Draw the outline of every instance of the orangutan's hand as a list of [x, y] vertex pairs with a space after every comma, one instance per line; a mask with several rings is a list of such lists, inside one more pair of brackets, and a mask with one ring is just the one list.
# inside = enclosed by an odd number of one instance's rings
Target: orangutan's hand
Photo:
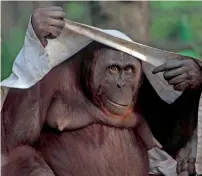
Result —
[[159, 73], [160, 72], [164, 72], [164, 77], [168, 82], [169, 85], [173, 85], [173, 87], [175, 90], [182, 91], [186, 89], [200, 89], [202, 84], [202, 71], [200, 67], [198, 62], [196, 60], [189, 58], [191, 59], [177, 59], [169, 60], [165, 63], [157, 67], [153, 70], [153, 74]]
[[33, 28], [37, 36], [41, 42], [43, 46], [46, 46], [47, 44], [47, 39], [53, 39], [58, 37], [61, 33], [63, 29], [65, 24], [64, 20], [65, 14], [62, 8], [61, 7], [53, 6], [54, 7], [39, 8], [35, 10], [32, 16], [31, 21]]
[[189, 174], [190, 175], [194, 175], [195, 173], [195, 160], [194, 158], [190, 158], [188, 159], [184, 159], [180, 161], [178, 161], [177, 166], [177, 172], [180, 176], [180, 173], [185, 172], [183, 171], [187, 171]]

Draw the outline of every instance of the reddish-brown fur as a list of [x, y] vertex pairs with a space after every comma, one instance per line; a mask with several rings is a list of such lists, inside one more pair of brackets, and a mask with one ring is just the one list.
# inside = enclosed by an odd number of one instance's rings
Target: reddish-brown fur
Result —
[[7, 157], [8, 158], [3, 158], [5, 159], [3, 165], [1, 169], [2, 170], [1, 174], [7, 176], [14, 176], [12, 175], [21, 176], [27, 176], [32, 174], [34, 176], [54, 176], [54, 173], [46, 163], [41, 155], [36, 151], [30, 147], [26, 146], [20, 146], [11, 151]]
[[[82, 51], [74, 59], [61, 64], [48, 73], [42, 80], [31, 88], [26, 90], [15, 89], [11, 89], [5, 102], [2, 112], [2, 154], [7, 158], [3, 167], [3, 175], [7, 175], [11, 176], [16, 175], [53, 175], [53, 173], [58, 176], [77, 176], [82, 175], [91, 176], [121, 176], [125, 175], [132, 176], [148, 176], [148, 158], [146, 148], [133, 126], [137, 125], [137, 118], [129, 118], [124, 121], [114, 118], [110, 118], [105, 114], [85, 96], [80, 85], [80, 64], [82, 57]], [[50, 128], [51, 122], [47, 128], [48, 109], [55, 97], [56, 100], [58, 96], [62, 97], [65, 101], [68, 110], [65, 114], [65, 117], [71, 117], [69, 124], [69, 131], [57, 132]], [[22, 156], [18, 154], [14, 163], [13, 160], [9, 155], [10, 151], [15, 153], [15, 148], [22, 145], [27, 146], [31, 146], [41, 153], [41, 155], [34, 150], [29, 153], [26, 147], [21, 149]], [[37, 171], [42, 169], [41, 174]]]
[[77, 176], [81, 175], [86, 176], [95, 176], [93, 175], [101, 176], [110, 175], [108, 176], [121, 175], [131, 175], [144, 176], [148, 175], [148, 158], [146, 150], [139, 137], [135, 135], [133, 129], [121, 129], [113, 127], [109, 127], [104, 125], [98, 124], [94, 124], [83, 129], [78, 130], [70, 132], [64, 132], [58, 135], [52, 134], [48, 132], [40, 138], [40, 143], [41, 143], [38, 147], [48, 164], [53, 170], [56, 175], [63, 176], [70, 175]]

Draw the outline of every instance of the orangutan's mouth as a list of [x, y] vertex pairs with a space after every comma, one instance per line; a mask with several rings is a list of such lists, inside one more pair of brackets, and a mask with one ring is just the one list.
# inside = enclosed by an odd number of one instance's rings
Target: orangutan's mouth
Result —
[[123, 104], [119, 104], [114, 102], [107, 97], [106, 96], [107, 101], [113, 105], [115, 106], [122, 107], [127, 107], [129, 105]]

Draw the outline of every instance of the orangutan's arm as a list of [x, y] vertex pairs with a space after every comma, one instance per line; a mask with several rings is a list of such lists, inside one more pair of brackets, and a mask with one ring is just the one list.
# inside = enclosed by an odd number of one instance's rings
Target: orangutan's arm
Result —
[[156, 140], [151, 131], [146, 121], [141, 117], [140, 116], [139, 121], [136, 127], [136, 130], [138, 134], [142, 139], [146, 146], [148, 150], [154, 147], [157, 147], [162, 148], [161, 144]]

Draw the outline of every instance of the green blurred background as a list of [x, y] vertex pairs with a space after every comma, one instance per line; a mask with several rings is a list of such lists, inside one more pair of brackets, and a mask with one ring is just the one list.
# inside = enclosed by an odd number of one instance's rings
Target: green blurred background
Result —
[[68, 19], [107, 29], [116, 29], [125, 33], [134, 40], [158, 48], [167, 50], [198, 58], [202, 58], [202, 17], [201, 13], [202, 9], [202, 1], [158, 1], [154, 2], [140, 1], [120, 1], [116, 2], [98, 1], [47, 1], [43, 2], [37, 1], [9, 1], [5, 2], [1, 2], [2, 23], [1, 30], [1, 80], [9, 76], [11, 72], [13, 62], [23, 45], [26, 30], [29, 19], [35, 8], [56, 5], [63, 7]]

